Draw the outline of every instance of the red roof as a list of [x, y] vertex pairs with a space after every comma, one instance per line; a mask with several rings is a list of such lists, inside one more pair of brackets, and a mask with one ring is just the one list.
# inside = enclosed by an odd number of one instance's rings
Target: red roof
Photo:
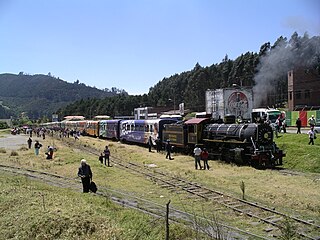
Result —
[[185, 124], [199, 124], [204, 121], [208, 121], [210, 119], [206, 118], [193, 118], [191, 119], [186, 121]]

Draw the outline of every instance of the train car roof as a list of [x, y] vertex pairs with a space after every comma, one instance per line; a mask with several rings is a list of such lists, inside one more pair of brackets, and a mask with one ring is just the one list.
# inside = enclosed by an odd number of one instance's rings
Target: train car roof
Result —
[[105, 123], [114, 123], [122, 121], [123, 120], [117, 119], [111, 119], [107, 120], [101, 120], [98, 122]]
[[83, 116], [65, 116], [64, 119], [67, 120], [83, 120], [86, 118]]
[[186, 121], [185, 124], [199, 124], [205, 121], [209, 121], [209, 118], [193, 118], [191, 119]]

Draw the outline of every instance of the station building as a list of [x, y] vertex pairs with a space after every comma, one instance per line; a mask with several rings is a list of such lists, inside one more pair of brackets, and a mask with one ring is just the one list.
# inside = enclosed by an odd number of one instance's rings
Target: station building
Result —
[[295, 69], [288, 72], [288, 107], [290, 111], [301, 110], [315, 110], [320, 108], [320, 72], [315, 69]]

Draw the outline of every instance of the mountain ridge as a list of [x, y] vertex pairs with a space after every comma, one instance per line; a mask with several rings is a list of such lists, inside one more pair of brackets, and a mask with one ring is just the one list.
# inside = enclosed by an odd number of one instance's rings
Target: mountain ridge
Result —
[[26, 112], [27, 116], [32, 119], [40, 118], [44, 116], [49, 117], [60, 108], [78, 100], [92, 98], [96, 98], [101, 99], [114, 96], [121, 92], [122, 93], [127, 93], [123, 90], [119, 90], [112, 87], [112, 91], [102, 90], [88, 86], [78, 81], [71, 83], [65, 81], [59, 78], [54, 77], [50, 75], [39, 74], [33, 75], [28, 75], [21, 73], [17, 74], [7, 73], [2, 73], [0, 76], [0, 101], [2, 102], [2, 106], [6, 106], [10, 108], [6, 113], [1, 114], [4, 110], [0, 112], [0, 118], [5, 118], [9, 115], [17, 116], [23, 112]]

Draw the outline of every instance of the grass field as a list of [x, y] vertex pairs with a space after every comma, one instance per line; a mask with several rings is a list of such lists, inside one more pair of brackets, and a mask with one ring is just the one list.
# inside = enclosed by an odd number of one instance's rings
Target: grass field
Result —
[[[305, 172], [298, 175], [284, 175], [279, 172], [270, 170], [258, 170], [251, 167], [228, 164], [218, 161], [209, 161], [210, 171], [194, 171], [194, 159], [190, 156], [174, 154], [174, 161], [166, 161], [164, 153], [159, 154], [155, 152], [149, 153], [147, 148], [113, 142], [83, 136], [77, 144], [82, 145], [88, 145], [103, 150], [105, 145], [109, 145], [112, 160], [113, 157], [142, 164], [156, 164], [156, 169], [165, 171], [173, 175], [179, 176], [234, 196], [241, 197], [240, 183], [244, 181], [246, 189], [246, 199], [251, 201], [258, 202], [296, 216], [301, 216], [305, 219], [313, 219], [320, 222], [320, 185], [319, 164], [320, 158], [319, 143], [313, 146], [307, 146], [308, 140], [306, 135], [286, 134], [276, 140], [279, 147], [284, 147], [287, 155], [284, 161], [284, 167]], [[59, 174], [64, 176], [76, 178], [77, 170], [81, 159], [85, 158], [92, 167], [94, 179], [98, 186], [105, 186], [127, 192], [159, 203], [164, 205], [170, 198], [173, 206], [195, 212], [199, 215], [203, 214], [203, 209], [207, 209], [207, 213], [214, 211], [217, 207], [201, 201], [195, 203], [182, 194], [175, 194], [155, 184], [144, 177], [121, 170], [115, 166], [108, 168], [100, 164], [97, 157], [69, 147], [57, 140], [48, 137], [45, 141], [40, 141], [45, 145], [54, 145], [58, 149], [52, 161], [45, 160], [43, 152], [38, 156], [34, 155], [33, 151], [23, 148], [17, 151], [18, 156], [11, 156], [11, 151], [0, 152], [0, 163], [26, 167]], [[78, 203], [83, 201], [94, 209], [97, 204], [101, 210], [99, 198], [41, 185], [40, 189], [45, 188], [51, 189], [50, 193], [70, 198], [62, 201]], [[118, 222], [119, 218], [114, 218], [110, 212], [111, 216], [106, 215], [101, 217], [113, 219], [112, 225], [113, 233], [121, 232], [118, 239], [130, 239], [139, 227], [133, 224], [132, 229], [121, 226], [137, 220], [124, 216], [125, 220]], [[244, 225], [242, 221], [233, 215], [224, 214], [219, 216], [220, 220], [243, 229], [250, 229], [251, 226]], [[174, 227], [174, 239], [193, 239], [191, 235], [178, 227]], [[155, 228], [149, 239], [163, 239], [163, 229]], [[74, 222], [79, 217], [73, 214], [77, 209], [68, 210], [69, 206], [64, 208], [63, 204], [56, 204], [61, 206]], [[100, 210], [93, 210], [90, 215], [93, 219], [101, 224], [102, 220], [95, 217], [101, 216]], [[142, 226], [146, 226], [146, 230], [141, 229], [142, 233], [152, 226], [152, 220], [143, 218]], [[19, 208], [16, 214], [21, 215], [30, 214], [26, 208]], [[97, 234], [104, 234], [105, 230], [101, 229], [89, 237], [94, 240]], [[5, 221], [13, 224], [17, 216], [13, 216]], [[15, 233], [18, 229], [10, 228], [9, 234]], [[7, 201], [11, 202], [10, 198], [13, 193], [8, 190], [9, 196]], [[129, 216], [138, 214], [133, 211], [129, 211]], [[21, 191], [15, 198], [21, 197]], [[68, 228], [72, 231], [72, 223]], [[4, 228], [2, 226], [0, 233], [1, 235]], [[28, 194], [27, 199], [33, 199]], [[107, 208], [113, 205], [109, 202]], [[61, 238], [68, 239], [70, 235]], [[141, 237], [135, 239], [148, 239]], [[82, 228], [75, 225], [75, 228]], [[12, 182], [17, 181], [12, 178]], [[41, 216], [37, 221], [41, 221]], [[5, 195], [1, 194], [1, 198]], [[119, 226], [120, 230], [115, 226]]]
[[[129, 210], [116, 205], [104, 198], [91, 194], [84, 194], [66, 189], [59, 188], [35, 181], [32, 181], [24, 177], [13, 176], [8, 174], [2, 174], [0, 177], [0, 203], [1, 218], [0, 221], [0, 231], [1, 239], [111, 239], [164, 239], [164, 219], [154, 219], [148, 216], [133, 210]], [[171, 234], [174, 239], [194, 239], [191, 231], [180, 226], [173, 224]]]
[[305, 172], [320, 173], [320, 138], [315, 139], [315, 145], [308, 145], [309, 139], [307, 134], [281, 134], [281, 137], [277, 138], [276, 141], [277, 144], [280, 148], [285, 150], [287, 156], [284, 159], [284, 168], [292, 169]]

